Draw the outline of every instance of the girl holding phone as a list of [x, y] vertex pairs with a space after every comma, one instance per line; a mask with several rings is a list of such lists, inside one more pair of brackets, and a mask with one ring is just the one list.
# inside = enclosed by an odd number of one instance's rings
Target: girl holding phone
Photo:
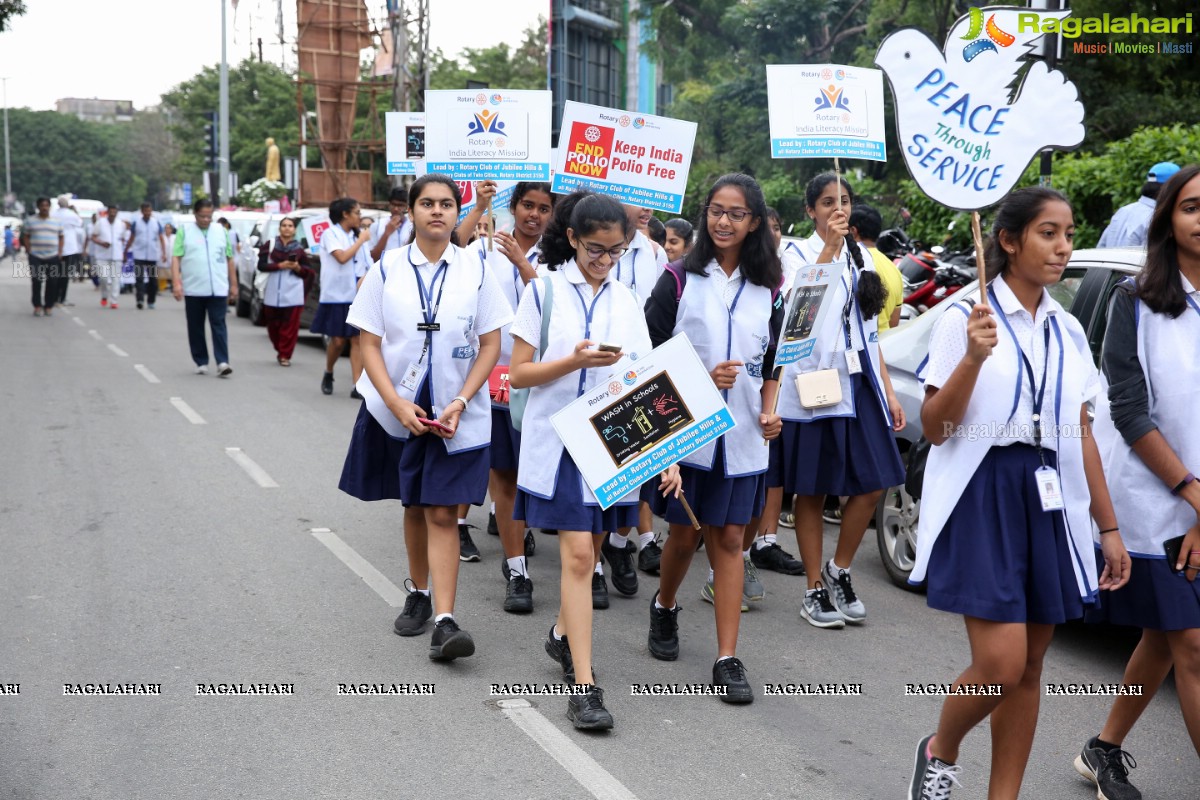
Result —
[[[347, 320], [362, 331], [365, 374], [357, 385], [365, 400], [357, 418], [339, 488], [362, 500], [400, 499], [404, 507], [404, 534], [413, 587], [393, 629], [402, 636], [418, 636], [431, 615], [436, 614], [429, 658], [443, 662], [474, 654], [473, 638], [458, 626], [454, 614], [460, 548], [456, 535], [456, 505], [482, 502], [487, 488], [491, 418], [487, 403], [474, 401], [500, 355], [500, 329], [511, 320], [512, 314], [492, 274], [457, 244], [454, 226], [462, 202], [456, 183], [442, 174], [427, 174], [413, 183], [408, 196], [416, 235], [412, 244], [389, 251], [365, 278]], [[429, 577], [437, 591], [431, 602]]]
[[[565, 681], [587, 688], [569, 698], [567, 715], [579, 729], [609, 729], [614, 723], [593, 676], [591, 577], [594, 573], [596, 539], [607, 532], [637, 524], [637, 491], [603, 512], [550, 423], [551, 415], [652, 349], [643, 311], [632, 292], [616, 279], [615, 267], [626, 249], [631, 223], [621, 205], [611, 198], [579, 192], [559, 201], [554, 219], [543, 235], [541, 260], [549, 267], [546, 276], [531, 282], [524, 293], [511, 330], [514, 341], [510, 375], [513, 388], [531, 388], [522, 424], [522, 445], [514, 515], [535, 526], [558, 530], [562, 567], [559, 617], [546, 638], [545, 649], [562, 667]], [[678, 468], [670, 467], [661, 477], [663, 492], [679, 490]], [[593, 346], [600, 343], [619, 343], [621, 353]]]
[[[652, 343], [656, 346], [681, 333], [687, 335], [735, 417], [737, 427], [714, 443], [685, 458], [680, 472], [684, 489], [704, 530], [704, 541], [714, 574], [702, 593], [715, 606], [718, 652], [713, 668], [713, 684], [727, 689], [721, 699], [730, 703], [752, 703], [754, 696], [743, 663], [735, 656], [748, 554], [743, 543], [746, 526], [762, 509], [769, 452], [763, 441], [778, 438], [782, 427], [781, 417], [770, 412], [778, 384], [773, 378], [775, 344], [783, 315], [780, 262], [766, 221], [767, 209], [760, 186], [746, 174], [730, 174], [718, 179], [706, 197], [696, 245], [682, 262], [671, 263], [657, 284], [645, 308]], [[667, 499], [665, 515], [671, 530], [661, 559], [659, 591], [650, 604], [649, 654], [660, 660], [675, 660], [679, 654], [677, 593], [696, 550], [699, 537], [678, 500]]]
[[[1073, 249], [1074, 223], [1071, 206], [1060, 192], [1040, 186], [1011, 192], [999, 206], [986, 254], [987, 273], [994, 278], [977, 304], [958, 303], [938, 319], [931, 340], [921, 423], [932, 446], [925, 471], [920, 537], [911, 582], [926, 580], [928, 606], [963, 615], [971, 650], [971, 665], [955, 680], [956, 687], [1001, 686], [1000, 694], [969, 692], [945, 700], [936, 732], [918, 743], [909, 794], [911, 800], [946, 800], [962, 769], [954, 764], [964, 736], [989, 715], [992, 745], [989, 799], [1017, 799], [1035, 732], [1041, 689], [1041, 666], [1056, 625], [1081, 616], [1099, 589], [1118, 589], [1129, 579], [1129, 558], [1118, 530], [1095, 441], [1091, 436], [1087, 404], [1101, 387], [1084, 329], [1045, 289], [1060, 280]], [[1097, 578], [1088, 510], [1102, 530], [1104, 572]]]

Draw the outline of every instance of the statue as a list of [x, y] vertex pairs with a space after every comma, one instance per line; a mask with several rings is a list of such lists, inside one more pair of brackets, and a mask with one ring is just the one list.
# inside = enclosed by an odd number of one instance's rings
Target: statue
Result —
[[265, 141], [267, 148], [267, 155], [265, 173], [265, 179], [273, 181], [280, 182], [282, 179], [280, 168], [280, 153], [279, 149], [275, 144], [274, 138], [268, 137]]

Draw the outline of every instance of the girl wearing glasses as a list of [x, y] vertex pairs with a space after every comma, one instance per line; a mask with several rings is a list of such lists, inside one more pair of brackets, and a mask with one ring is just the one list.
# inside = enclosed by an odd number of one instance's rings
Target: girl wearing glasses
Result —
[[[458, 245], [454, 227], [462, 200], [456, 184], [445, 175], [429, 174], [415, 181], [408, 192], [415, 236], [412, 244], [389, 251], [366, 276], [350, 310], [347, 322], [361, 330], [365, 374], [356, 387], [365, 398], [355, 425], [339, 488], [362, 500], [400, 499], [404, 507], [404, 535], [413, 587], [393, 628], [401, 636], [418, 636], [431, 615], [436, 614], [429, 655], [432, 660], [448, 661], [475, 653], [472, 637], [458, 626], [454, 612], [460, 546], [456, 534], [456, 505], [482, 503], [487, 487], [491, 417], [487, 402], [476, 400], [500, 354], [500, 330], [513, 316], [492, 273]], [[437, 590], [431, 602], [429, 576]]]
[[[719, 179], [707, 195], [695, 245], [683, 261], [668, 265], [645, 308], [652, 343], [659, 345], [681, 332], [688, 337], [732, 411], [738, 426], [714, 443], [684, 459], [681, 474], [684, 491], [704, 529], [705, 547], [714, 572], [701, 595], [715, 606], [718, 652], [713, 668], [713, 684], [727, 689], [720, 699], [730, 703], [751, 703], [754, 697], [743, 663], [735, 656], [748, 551], [743, 551], [746, 526], [762, 509], [769, 450], [763, 442], [778, 437], [783, 426], [779, 415], [770, 412], [777, 386], [773, 373], [775, 341], [783, 318], [781, 266], [767, 222], [767, 208], [760, 186], [746, 174], [729, 174]], [[660, 589], [651, 603], [648, 645], [652, 657], [674, 661], [679, 655], [677, 593], [696, 550], [699, 536], [677, 499], [667, 499], [664, 515], [671, 529], [660, 563]]]
[[[848, 237], [853, 188], [830, 172], [816, 176], [806, 188], [806, 211], [815, 223], [815, 233], [801, 244], [799, 256], [808, 265], [828, 265], [835, 276], [823, 301], [832, 305], [811, 355], [782, 369], [779, 409], [784, 421], [776, 468], [768, 483], [795, 495], [795, 531], [808, 585], [800, 613], [811, 625], [828, 629], [865, 622], [866, 608], [851, 586], [850, 567], [882, 491], [904, 481], [904, 471], [892, 433], [905, 427], [904, 413], [895, 395], [879, 351], [876, 322], [885, 294], [866, 249]], [[799, 389], [809, 373], [835, 369], [841, 399], [826, 405], [802, 404]], [[830, 561], [822, 562], [823, 508], [826, 496], [849, 497], [843, 512], [836, 551]]]
[[[523, 295], [511, 331], [514, 341], [510, 375], [513, 388], [531, 387], [522, 425], [522, 445], [514, 515], [533, 526], [558, 530], [562, 566], [560, 611], [544, 645], [548, 654], [561, 664], [566, 682], [585, 687], [568, 701], [568, 716], [579, 729], [610, 729], [614, 723], [593, 676], [591, 579], [595, 562], [595, 540], [607, 532], [637, 524], [637, 491], [603, 512], [550, 423], [550, 416], [652, 349], [643, 311], [632, 292], [615, 279], [615, 266], [625, 250], [630, 223], [619, 203], [611, 198], [578, 192], [559, 201], [556, 213], [541, 240], [541, 260], [549, 267], [546, 276], [530, 282]], [[661, 479], [664, 492], [679, 490], [678, 469], [670, 467]], [[595, 347], [600, 342], [618, 345], [617, 352]]]

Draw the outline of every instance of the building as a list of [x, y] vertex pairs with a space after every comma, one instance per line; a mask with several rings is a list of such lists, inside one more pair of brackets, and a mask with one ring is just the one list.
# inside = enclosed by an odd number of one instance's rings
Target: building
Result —
[[112, 100], [93, 98], [64, 98], [56, 101], [56, 110], [60, 113], [74, 115], [81, 120], [108, 123], [133, 121], [133, 102], [129, 100]]

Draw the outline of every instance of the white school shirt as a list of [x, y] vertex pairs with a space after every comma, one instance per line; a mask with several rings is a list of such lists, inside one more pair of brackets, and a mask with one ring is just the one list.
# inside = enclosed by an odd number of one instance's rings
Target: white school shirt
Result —
[[351, 303], [355, 299], [357, 279], [366, 273], [362, 260], [358, 257], [365, 245], [350, 260], [343, 264], [334, 257], [334, 251], [347, 250], [354, 245], [357, 238], [355, 234], [345, 230], [340, 224], [334, 224], [322, 234], [320, 244], [320, 303], [337, 304]]
[[[514, 313], [518, 307], [526, 285], [519, 271], [499, 249], [487, 250], [486, 241], [481, 237], [466, 248], [490, 270]], [[500, 358], [498, 364], [505, 365], [510, 364], [512, 351], [511, 324], [505, 326], [501, 332], [502, 345]], [[539, 267], [540, 242], [536, 242], [525, 254], [526, 261], [535, 269]]]
[[92, 233], [102, 242], [108, 242], [107, 246], [97, 243], [95, 256], [98, 260], [124, 262], [124, 242], [128, 235], [128, 229], [126, 223], [119, 218], [114, 222], [110, 222], [107, 216], [103, 216], [97, 222]]
[[652, 241], [638, 230], [630, 241], [628, 250], [617, 263], [615, 271], [617, 279], [632, 290], [639, 300], [643, 302], [648, 299], [656, 283], [668, 261], [665, 251], [655, 251]]
[[[380, 259], [387, 252], [408, 244], [412, 231], [411, 215], [406, 215], [404, 220], [398, 229], [392, 233], [380, 255]], [[372, 252], [382, 236], [390, 217], [386, 217], [375, 221], [370, 228], [370, 239], [367, 248]]]

